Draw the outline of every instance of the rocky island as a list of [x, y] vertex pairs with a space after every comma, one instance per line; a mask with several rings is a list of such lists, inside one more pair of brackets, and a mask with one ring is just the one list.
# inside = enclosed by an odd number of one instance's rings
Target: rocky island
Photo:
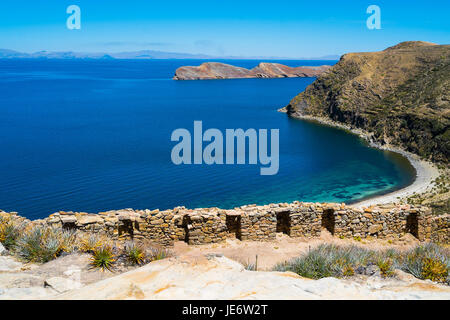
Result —
[[208, 62], [198, 66], [184, 66], [177, 69], [175, 73], [174, 80], [200, 80], [223, 79], [257, 78], [281, 78], [304, 77], [317, 77], [331, 67], [327, 65], [319, 66], [309, 66], [291, 67], [277, 63], [261, 63], [256, 67], [252, 69], [248, 69], [227, 64], [215, 62]]

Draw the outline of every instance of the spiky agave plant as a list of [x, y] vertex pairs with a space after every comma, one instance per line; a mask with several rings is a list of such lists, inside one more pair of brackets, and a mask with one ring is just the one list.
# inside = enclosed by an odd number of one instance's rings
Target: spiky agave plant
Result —
[[112, 272], [113, 270], [114, 264], [116, 260], [115, 257], [112, 246], [107, 244], [106, 245], [102, 245], [102, 246], [95, 249], [92, 253], [91, 261], [91, 265], [92, 267], [101, 269], [103, 271], [107, 270]]
[[124, 253], [128, 262], [133, 265], [140, 265], [144, 263], [146, 259], [145, 251], [142, 247], [138, 245], [133, 242], [128, 242], [124, 247]]

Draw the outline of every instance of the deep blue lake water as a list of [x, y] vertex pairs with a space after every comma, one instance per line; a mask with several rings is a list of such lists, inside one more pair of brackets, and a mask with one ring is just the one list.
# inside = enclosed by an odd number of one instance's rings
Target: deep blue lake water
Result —
[[[398, 189], [412, 182], [416, 173], [406, 159], [394, 153], [376, 150], [368, 147], [357, 137], [340, 130], [290, 118], [276, 111], [313, 82], [313, 78], [215, 80], [209, 81], [171, 81], [177, 67], [184, 65], [198, 65], [203, 61], [183, 60], [85, 60], [0, 60], [0, 208], [7, 211], [15, 211], [30, 218], [40, 218], [60, 210], [95, 212], [121, 208], [150, 209], [166, 209], [181, 205], [192, 208], [216, 206], [226, 208], [253, 203], [261, 204], [299, 200], [349, 202]], [[194, 120], [202, 120], [204, 129], [280, 129], [280, 161], [279, 174], [272, 176], [259, 175], [260, 165], [174, 165], [171, 161], [171, 150], [176, 143], [170, 141], [171, 132], [179, 127], [192, 130]], [[326, 64], [322, 61], [280, 61], [291, 66]], [[254, 67], [259, 61], [228, 61], [242, 67]]]

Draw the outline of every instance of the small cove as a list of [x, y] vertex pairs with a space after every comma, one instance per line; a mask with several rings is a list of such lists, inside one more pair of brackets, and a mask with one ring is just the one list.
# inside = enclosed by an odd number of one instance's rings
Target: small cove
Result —
[[[0, 60], [0, 146], [4, 153], [0, 160], [0, 209], [17, 212], [29, 218], [41, 218], [60, 210], [95, 212], [122, 208], [149, 209], [166, 209], [181, 205], [192, 208], [216, 206], [226, 208], [252, 203], [260, 204], [295, 201], [352, 202], [397, 190], [413, 183], [415, 170], [404, 157], [392, 152], [373, 149], [358, 137], [341, 130], [301, 120], [292, 119], [276, 111], [313, 82], [314, 78], [216, 80], [210, 81], [171, 81], [174, 70], [181, 65], [198, 65], [203, 61], [167, 60], [138, 61], [134, 60]], [[176, 166], [170, 161], [170, 152], [175, 143], [170, 141], [171, 132], [178, 128], [191, 129], [195, 120], [202, 120], [205, 127], [223, 130], [229, 128], [280, 129], [280, 170], [276, 176], [259, 176], [259, 165], [211, 166], [204, 165]], [[326, 61], [279, 61], [292, 66], [326, 64]], [[224, 61], [231, 64], [252, 68], [260, 61]]]

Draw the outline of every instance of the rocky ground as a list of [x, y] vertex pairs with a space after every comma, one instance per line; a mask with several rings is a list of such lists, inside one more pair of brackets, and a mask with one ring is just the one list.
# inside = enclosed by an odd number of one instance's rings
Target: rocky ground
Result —
[[325, 278], [318, 280], [313, 280], [302, 278], [291, 272], [276, 272], [248, 271], [240, 264], [219, 254], [211, 255], [200, 257], [180, 257], [157, 261], [136, 270], [55, 297], [59, 299], [206, 299], [450, 299], [450, 288], [425, 281], [419, 281], [399, 271], [394, 279], [384, 280], [377, 276], [361, 276], [361, 278], [342, 280], [334, 278]]
[[[313, 241], [305, 239], [293, 239], [278, 233], [276, 242], [260, 242], [229, 240], [225, 243], [199, 246], [188, 246], [183, 243], [176, 243], [173, 257], [153, 262], [140, 268], [120, 266], [114, 273], [95, 270], [89, 266], [89, 255], [79, 253], [63, 256], [45, 264], [22, 264], [3, 251], [0, 257], [0, 299], [246, 299], [450, 299], [450, 286], [419, 280], [399, 270], [395, 270], [395, 276], [390, 278], [381, 278], [379, 270], [367, 270], [355, 276], [343, 279], [329, 278], [310, 280], [289, 272], [269, 272], [275, 264], [300, 255], [320, 243], [355, 244], [372, 248], [386, 248], [407, 249], [418, 242], [413, 237], [407, 236], [392, 243], [380, 240], [369, 242], [337, 239], [327, 235]], [[243, 265], [254, 262], [258, 254], [258, 271], [247, 271]]]

